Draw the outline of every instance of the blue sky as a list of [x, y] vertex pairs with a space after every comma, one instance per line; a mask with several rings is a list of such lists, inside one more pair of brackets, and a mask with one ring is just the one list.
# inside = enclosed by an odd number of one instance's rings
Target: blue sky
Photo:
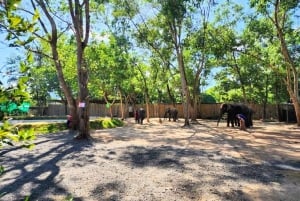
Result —
[[6, 73], [6, 64], [9, 58], [13, 58], [17, 56], [22, 56], [22, 54], [20, 54], [19, 50], [15, 49], [17, 48], [8, 47], [8, 44], [5, 43], [5, 36], [4, 34], [0, 34], [0, 70], [0, 75], [1, 79], [0, 79], [2, 83], [6, 86], [8, 77]]
[[15, 53], [14, 51], [16, 51], [12, 48], [8, 48], [7, 45], [3, 44], [5, 39], [5, 35], [4, 37], [1, 33], [0, 38], [1, 36], [0, 51], [0, 61], [1, 67], [2, 67], [6, 60], [8, 58], [12, 55], [16, 54]]
[[8, 47], [8, 43], [5, 40], [5, 34], [0, 34], [0, 40], [1, 38], [0, 43], [0, 70], [6, 62], [8, 58], [12, 58], [18, 55], [19, 54], [19, 50], [15, 49], [17, 48]]

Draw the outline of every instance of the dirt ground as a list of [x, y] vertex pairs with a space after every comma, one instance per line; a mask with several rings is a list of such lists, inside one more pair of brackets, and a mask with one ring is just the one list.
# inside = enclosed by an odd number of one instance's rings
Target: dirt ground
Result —
[[37, 137], [35, 148], [31, 151], [17, 147], [1, 148], [0, 153], [0, 164], [4, 165], [6, 172], [0, 178], [0, 193], [6, 193], [0, 200], [10, 201], [23, 200], [26, 195], [30, 195], [30, 200], [49, 201], [62, 201], [69, 197], [76, 201], [195, 201], [296, 201], [300, 200], [300, 129], [293, 124], [254, 121], [254, 127], [243, 132], [237, 128], [227, 128], [225, 122], [221, 122], [218, 128], [216, 121], [202, 120], [188, 128], [182, 128], [183, 122], [182, 118], [177, 122], [164, 121], [161, 125], [157, 119], [152, 119], [142, 125], [136, 124], [133, 119], [128, 119], [126, 126], [119, 128], [93, 131], [91, 140], [75, 141], [71, 133], [65, 132]]

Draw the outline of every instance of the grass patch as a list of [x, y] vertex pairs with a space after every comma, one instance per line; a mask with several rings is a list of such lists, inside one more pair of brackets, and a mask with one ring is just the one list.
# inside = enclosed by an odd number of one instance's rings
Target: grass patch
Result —
[[104, 118], [102, 119], [98, 119], [91, 121], [90, 120], [90, 125], [91, 129], [103, 129], [112, 128], [121, 127], [125, 124], [120, 120], [118, 119]]
[[65, 116], [6, 116], [6, 119], [13, 118], [15, 120], [63, 120], [67, 118], [66, 114]]
[[17, 124], [13, 127], [17, 127], [19, 131], [20, 130], [28, 130], [33, 129], [35, 135], [36, 134], [44, 134], [53, 133], [61, 131], [68, 129], [67, 128], [65, 124], [66, 123], [56, 123], [50, 122], [52, 123], [42, 122], [38, 122], [40, 123], [22, 124]]
[[[45, 134], [54, 133], [62, 131], [67, 130], [67, 127], [65, 122], [61, 123], [57, 122], [37, 122], [39, 123], [35, 123], [27, 124], [25, 123], [17, 124], [13, 127], [17, 127], [19, 131], [20, 130], [28, 130], [33, 129], [35, 135], [36, 134]], [[120, 127], [124, 125], [124, 123], [120, 120], [118, 119], [104, 118], [94, 120], [90, 121], [90, 129], [94, 130], [112, 128]]]

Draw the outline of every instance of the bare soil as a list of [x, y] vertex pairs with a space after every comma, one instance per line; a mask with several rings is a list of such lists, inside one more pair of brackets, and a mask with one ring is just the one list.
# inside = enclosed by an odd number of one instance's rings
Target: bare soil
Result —
[[237, 128], [228, 128], [224, 121], [217, 127], [216, 121], [200, 120], [189, 128], [183, 128], [183, 119], [176, 122], [163, 121], [161, 125], [157, 119], [152, 119], [142, 125], [135, 124], [133, 119], [128, 119], [125, 127], [119, 128], [93, 131], [91, 140], [73, 140], [73, 134], [67, 131], [59, 133], [40, 136], [36, 140], [34, 149], [30, 151], [19, 147], [8, 147], [0, 150], [0, 164], [4, 165], [6, 172], [0, 178], [0, 193], [6, 193], [0, 200], [10, 201], [23, 200], [25, 196], [30, 195], [30, 200], [49, 201], [62, 201], [69, 197], [76, 201], [195, 201], [296, 201], [300, 200], [300, 129], [293, 124], [254, 121], [254, 127], [243, 132]]

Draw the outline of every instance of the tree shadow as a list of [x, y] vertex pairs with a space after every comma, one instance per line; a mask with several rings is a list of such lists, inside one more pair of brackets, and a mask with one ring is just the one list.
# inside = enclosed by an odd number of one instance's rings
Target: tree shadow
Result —
[[[184, 153], [185, 151], [181, 149], [177, 149], [170, 146], [151, 147], [131, 146], [126, 148], [128, 149], [127, 150], [123, 152], [121, 157], [118, 159], [122, 162], [133, 167], [141, 168], [149, 166], [153, 166], [161, 168], [167, 168], [184, 169], [184, 164], [180, 161], [180, 157], [188, 153]], [[189, 151], [191, 155], [192, 154], [194, 155], [197, 153], [193, 153]]]
[[[229, 170], [234, 176], [234, 178], [229, 178], [229, 180], [246, 181], [268, 186], [277, 183], [281, 185], [281, 191], [277, 194], [282, 196], [285, 192], [290, 194], [290, 190], [286, 186], [286, 177], [284, 173], [287, 169], [297, 171], [299, 175], [300, 167], [300, 162], [297, 158], [297, 152], [299, 158], [299, 150], [297, 147], [300, 141], [299, 135], [300, 131], [282, 129], [270, 131], [262, 127], [260, 130], [259, 128], [251, 129], [251, 133], [243, 133], [233, 129], [221, 130], [215, 128], [208, 125], [203, 125], [212, 135], [212, 137], [201, 136], [201, 132], [196, 131], [197, 135], [191, 135], [192, 139], [189, 139], [189, 143], [193, 143], [193, 141], [205, 141], [217, 145], [215, 150], [221, 150], [220, 152], [223, 157], [215, 159], [212, 157], [210, 158], [216, 162], [224, 163]], [[241, 190], [237, 191], [233, 189], [229, 192], [222, 192], [217, 189], [216, 188], [214, 193], [227, 200], [253, 200]], [[226, 156], [226, 153], [231, 153], [233, 152], [238, 153], [242, 157], [235, 157], [231, 155]], [[265, 195], [264, 191], [257, 191], [257, 194]], [[222, 177], [216, 177], [220, 180], [227, 180], [227, 178]], [[298, 188], [294, 184], [290, 183], [297, 188], [292, 192], [296, 192]], [[271, 198], [273, 195], [269, 194]]]
[[[208, 191], [223, 200], [254, 200], [241, 189], [231, 188], [227, 191], [221, 191], [222, 185], [229, 183], [245, 183], [250, 182], [255, 184], [269, 186], [275, 183], [281, 184], [284, 177], [280, 168], [286, 168], [282, 164], [291, 166], [293, 168], [300, 168], [300, 162], [286, 153], [291, 152], [300, 153], [296, 147], [298, 137], [292, 132], [279, 133], [256, 129], [259, 134], [251, 133], [242, 133], [237, 129], [219, 129], [201, 123], [193, 126], [189, 129], [184, 129], [188, 134], [181, 135], [178, 129], [182, 130], [176, 122], [171, 125], [161, 126], [153, 132], [147, 128], [154, 125], [138, 125], [126, 131], [120, 128], [109, 130], [104, 130], [93, 136], [93, 142], [100, 144], [99, 152], [101, 157], [116, 165], [133, 167], [132, 172], [137, 168], [143, 171], [153, 167], [158, 171], [162, 170], [176, 177], [170, 185], [179, 191], [184, 194], [183, 198], [187, 200], [197, 200], [205, 190], [204, 185], [209, 186]], [[6, 172], [18, 172], [15, 176], [6, 179], [0, 184], [1, 192], [6, 191], [7, 195], [3, 197], [9, 200], [11, 193], [20, 198], [25, 196], [22, 192], [25, 185], [30, 184], [32, 188], [31, 200], [56, 200], [52, 198], [46, 198], [48, 194], [55, 195], [69, 195], [68, 190], [60, 184], [61, 179], [60, 168], [64, 160], [72, 161], [72, 168], [81, 167], [86, 164], [94, 162], [96, 154], [91, 151], [85, 152], [92, 145], [92, 141], [74, 141], [71, 135], [65, 134], [52, 134], [38, 140], [35, 151], [22, 155], [18, 155], [18, 150], [13, 148], [5, 150], [1, 157], [1, 163], [7, 164]], [[126, 196], [126, 191], [130, 191], [129, 185], [119, 174], [110, 181], [99, 181], [90, 193], [91, 197], [97, 200], [123, 200]], [[48, 146], [49, 140], [53, 145], [45, 152], [39, 151], [39, 146]], [[113, 146], [119, 142], [134, 141], [128, 146]], [[147, 147], [136, 144], [140, 139], [146, 141]], [[283, 186], [280, 190], [288, 194], [289, 190]], [[276, 139], [283, 139], [282, 143], [273, 144]], [[233, 152], [238, 153], [240, 157], [229, 155]], [[203, 179], [206, 175], [212, 179], [207, 181]], [[296, 142], [295, 146], [290, 146], [286, 144]], [[246, 135], [253, 135], [253, 138], [245, 138]], [[282, 160], [275, 158], [275, 154], [280, 156]], [[218, 171], [214, 173], [209, 172], [210, 169]], [[76, 196], [74, 200], [84, 200]], [[256, 163], [253, 159], [257, 159], [260, 163]], [[106, 154], [103, 158], [103, 150]], [[187, 179], [186, 175], [193, 180]], [[115, 143], [112, 147], [110, 143]], [[263, 191], [257, 193], [263, 194]]]
[[[58, 176], [60, 171], [60, 167], [58, 163], [62, 161], [75, 156], [82, 155], [78, 159], [82, 163], [92, 161], [92, 155], [87, 156], [82, 154], [81, 151], [91, 146], [91, 141], [85, 140], [77, 141], [70, 135], [63, 133], [58, 134], [51, 134], [41, 137], [36, 141], [34, 149], [25, 154], [19, 155], [17, 154], [18, 149], [7, 149], [0, 159], [5, 168], [5, 175], [12, 171], [13, 175], [6, 179], [0, 184], [1, 188], [0, 192], [5, 194], [1, 199], [14, 200], [18, 199], [23, 200], [25, 196], [30, 196], [30, 200], [44, 200], [52, 201], [56, 200], [52, 198], [47, 198], [47, 194], [50, 192], [55, 195], [68, 195], [69, 191], [59, 184]], [[52, 146], [45, 152], [39, 148], [41, 146]], [[72, 166], [81, 165], [75, 162]], [[51, 145], [46, 142], [52, 141]], [[30, 192], [23, 189], [30, 189]]]

